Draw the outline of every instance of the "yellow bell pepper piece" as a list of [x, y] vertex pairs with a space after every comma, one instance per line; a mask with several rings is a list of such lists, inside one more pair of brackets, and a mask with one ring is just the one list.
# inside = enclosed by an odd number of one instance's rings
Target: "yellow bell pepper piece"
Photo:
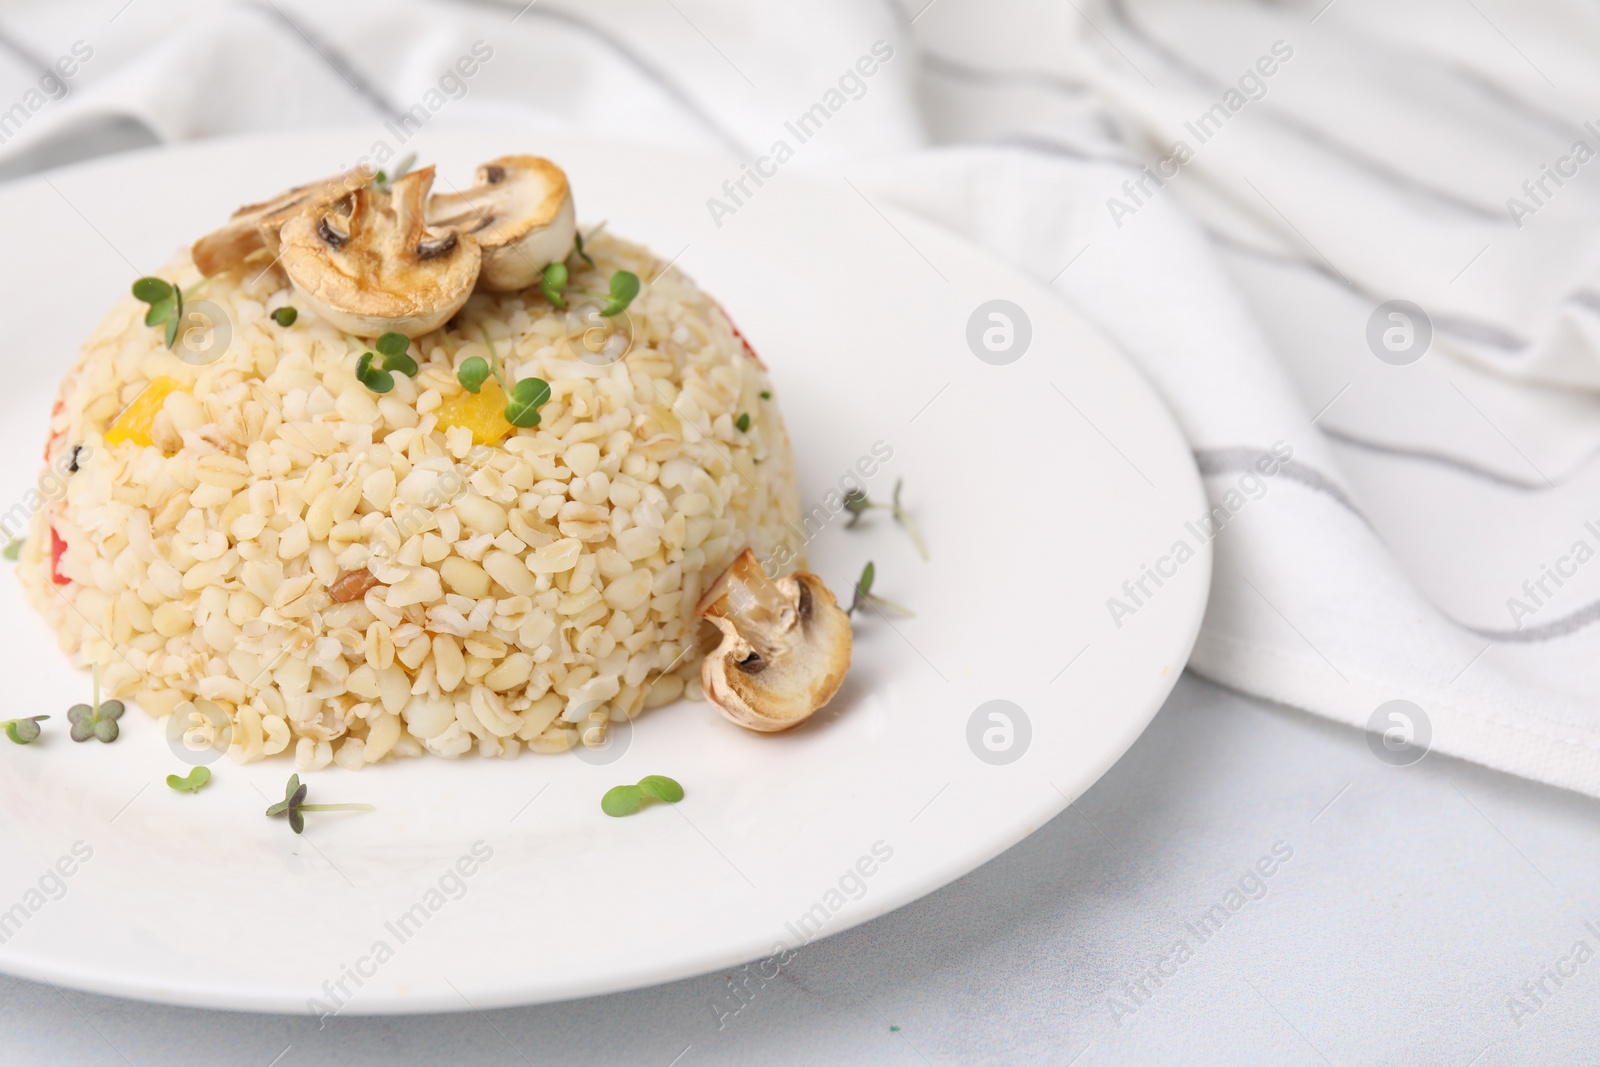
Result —
[[108, 447], [127, 441], [142, 446], [153, 445], [151, 434], [154, 418], [161, 411], [168, 396], [182, 388], [179, 382], [166, 377], [158, 377], [150, 382], [140, 394], [120, 413], [107, 430], [104, 439]]
[[476, 395], [465, 391], [444, 401], [436, 411], [437, 424], [441, 431], [460, 426], [470, 429], [474, 444], [489, 445], [500, 442], [513, 428], [504, 416], [507, 398], [497, 381], [491, 378], [485, 381]]

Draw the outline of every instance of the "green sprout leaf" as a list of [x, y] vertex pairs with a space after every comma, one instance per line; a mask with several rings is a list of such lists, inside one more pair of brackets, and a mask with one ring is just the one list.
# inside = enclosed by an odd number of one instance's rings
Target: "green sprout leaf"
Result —
[[610, 298], [600, 314], [605, 317], [611, 317], [621, 313], [639, 293], [641, 286], [639, 278], [633, 273], [626, 271], [617, 271], [610, 279]]
[[366, 352], [359, 358], [356, 369], [356, 378], [373, 392], [381, 394], [390, 392], [394, 386], [393, 375], [386, 370], [372, 367], [374, 353]]
[[766, 400], [770, 400], [772, 396], [771, 392], [766, 390], [761, 390], [760, 395], [761, 399]]
[[165, 324], [164, 341], [169, 350], [174, 346], [183, 317], [184, 295], [180, 288], [162, 279], [154, 277], [142, 277], [133, 283], [131, 291], [136, 298], [149, 305], [144, 319], [145, 325], [153, 327]]
[[147, 276], [140, 278], [133, 283], [131, 290], [136, 299], [148, 304], [154, 304], [170, 299], [173, 294], [173, 286], [168, 282], [160, 278]]
[[741, 413], [734, 422], [741, 433], [748, 432], [751, 424], [751, 416], [747, 413]]
[[657, 775], [648, 775], [640, 780], [637, 785], [644, 793], [666, 803], [675, 803], [683, 799], [685, 794], [681, 785], [673, 779], [665, 776]]
[[210, 782], [212, 776], [210, 770], [204, 766], [197, 766], [192, 769], [186, 777], [173, 774], [166, 775], [166, 784], [175, 791], [197, 794], [204, 786]]
[[15, 562], [19, 558], [20, 552], [25, 543], [23, 538], [13, 538], [0, 553], [7, 560]]
[[292, 807], [298, 807], [303, 800], [308, 788], [300, 783], [297, 773], [290, 775], [286, 788], [284, 801], [271, 805], [266, 811], [266, 815], [273, 816], [284, 814]]
[[457, 378], [461, 385], [470, 393], [475, 395], [479, 393], [483, 384], [491, 374], [491, 369], [487, 361], [481, 357], [475, 356], [465, 359], [457, 372]]
[[418, 365], [408, 352], [411, 341], [406, 335], [396, 332], [387, 332], [378, 338], [375, 344], [377, 351], [384, 357], [383, 366], [384, 371], [396, 371], [413, 377], [418, 372]]
[[173, 348], [179, 334], [184, 318], [184, 294], [181, 288], [173, 286], [173, 298], [174, 306], [169, 317], [165, 320], [164, 341], [165, 345], [169, 350]]
[[645, 799], [645, 792], [638, 785], [621, 785], [608, 790], [601, 799], [602, 812], [612, 817], [622, 817], [633, 814], [642, 807]]
[[300, 783], [298, 774], [292, 774], [288, 780], [283, 801], [272, 805], [264, 813], [270, 817], [286, 814], [292, 830], [297, 835], [303, 833], [304, 823], [302, 811], [303, 803], [308, 792], [308, 786]]
[[297, 320], [298, 314], [297, 309], [291, 306], [287, 306], [279, 308], [272, 312], [271, 317], [280, 327], [286, 328], [292, 326]]
[[[568, 283], [569, 274], [566, 265], [560, 262], [549, 264], [543, 271], [541, 282], [541, 291], [547, 301], [554, 307], [563, 309], [567, 306], [560, 292]], [[579, 249], [581, 254], [581, 237], [574, 237], [579, 243]]]
[[384, 355], [384, 370], [402, 373], [408, 376], [415, 376], [419, 368], [417, 362], [405, 352], [397, 355]]
[[76, 704], [68, 709], [67, 715], [70, 725], [69, 734], [74, 742], [85, 742], [94, 736], [94, 717], [93, 708], [87, 704]]
[[28, 744], [37, 739], [41, 734], [40, 722], [49, 719], [49, 715], [41, 715], [32, 717], [7, 721], [3, 723], [5, 734], [14, 743], [21, 745]]
[[517, 382], [512, 391], [512, 396], [505, 409], [505, 417], [512, 425], [524, 428], [537, 426], [541, 419], [539, 408], [549, 401], [551, 394], [550, 386], [544, 380], [537, 378], [526, 378]]
[[93, 738], [105, 743], [115, 742], [119, 735], [118, 721], [125, 712], [125, 705], [119, 700], [113, 699], [101, 702], [99, 698], [100, 694], [99, 663], [92, 665], [93, 690], [91, 704], [77, 704], [68, 709], [67, 716], [70, 723], [69, 735], [74, 742], [86, 742]]
[[846, 528], [854, 527], [865, 512], [871, 508], [879, 506], [872, 503], [863, 491], [858, 489], [851, 489], [845, 496], [843, 503], [844, 509], [852, 515], [846, 524]]
[[914, 616], [913, 612], [898, 604], [871, 593], [875, 578], [875, 567], [874, 562], [868, 561], [855, 585], [851, 603], [846, 610], [847, 615], [852, 616], [858, 609], [870, 606], [883, 615], [909, 618]]
[[92, 738], [108, 744], [118, 739], [119, 733], [118, 721], [125, 710], [121, 701], [110, 700], [95, 706], [79, 703], [69, 709], [67, 714], [70, 724], [69, 736], [76, 742], [86, 742]]
[[634, 785], [621, 785], [613, 788], [602, 796], [601, 806], [604, 813], [613, 817], [622, 817], [633, 814], [651, 801], [675, 803], [683, 799], [685, 794], [681, 785], [669, 777], [658, 775], [647, 775]]
[[154, 327], [172, 319], [176, 311], [176, 298], [168, 297], [152, 304], [147, 311], [144, 319], [145, 325]]

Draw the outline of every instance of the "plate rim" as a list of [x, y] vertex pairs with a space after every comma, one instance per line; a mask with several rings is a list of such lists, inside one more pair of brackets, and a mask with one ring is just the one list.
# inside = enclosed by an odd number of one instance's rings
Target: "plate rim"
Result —
[[[1209, 602], [1214, 563], [1213, 545], [1203, 543], [1190, 567], [1199, 594], [1189, 609], [1171, 668], [1145, 710], [1126, 716], [1125, 727], [1072, 794], [1047, 794], [1021, 818], [973, 849], [923, 865], [915, 883], [891, 885], [844, 914], [802, 948], [877, 919], [941, 889], [996, 858], [1061, 814], [1125, 755], [1165, 704], [1196, 645]], [[508, 989], [476, 995], [471, 1003], [427, 991], [395, 996], [376, 989], [352, 1000], [339, 1013], [363, 1016], [426, 1014], [552, 1003], [630, 991], [698, 976], [753, 959], [741, 942], [648, 966], [598, 972], [561, 993], [529, 995]], [[26, 946], [12, 946], [0, 955], [0, 971], [25, 979], [138, 1001], [261, 1014], [301, 1014], [304, 999], [294, 991], [258, 986], [251, 993], [226, 982], [218, 986], [198, 976], [187, 985], [157, 988], [139, 983], [136, 975], [102, 970], [72, 961], [50, 962]], [[360, 127], [338, 127], [301, 132], [252, 133], [143, 147], [44, 170], [9, 182], [0, 191], [1, 201], [53, 186], [49, 178], [74, 178], [167, 157], [297, 141], [368, 136]], [[935, 232], [1022, 288], [1056, 304], [1103, 345], [1134, 376], [1180, 440], [1187, 440], [1174, 412], [1141, 366], [1075, 303], [955, 231], [893, 204], [873, 204], [898, 227]], [[731, 160], [729, 153], [685, 151], [643, 142], [626, 142], [575, 132], [536, 134], [559, 145], [581, 144], [609, 150], [622, 146], [688, 164]], [[1205, 484], [1190, 448], [1182, 456], [1185, 490], [1198, 501], [1206, 500]], [[437, 131], [442, 138], [530, 134], [514, 124]], [[796, 174], [793, 182], [825, 189], [814, 174]]]

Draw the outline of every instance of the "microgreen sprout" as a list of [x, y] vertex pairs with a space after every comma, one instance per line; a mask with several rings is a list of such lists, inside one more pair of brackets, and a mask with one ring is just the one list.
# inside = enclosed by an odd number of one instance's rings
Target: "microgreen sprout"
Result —
[[772, 395], [770, 391], [762, 390], [760, 394], [761, 399], [766, 400], [770, 400]]
[[49, 715], [31, 717], [6, 721], [2, 723], [6, 736], [14, 743], [21, 745], [28, 744], [37, 739], [41, 734], [40, 722], [49, 719]]
[[569, 276], [567, 266], [563, 263], [558, 262], [547, 265], [542, 273], [540, 286], [542, 294], [553, 307], [560, 309], [566, 309], [566, 303], [561, 294], [561, 290], [567, 285]]
[[741, 433], [748, 432], [751, 424], [751, 416], [747, 413], [740, 413], [734, 423]]
[[309, 786], [301, 783], [297, 774], [292, 774], [287, 782], [284, 800], [269, 807], [264, 814], [270, 816], [287, 815], [293, 833], [302, 834], [304, 829], [303, 812], [355, 811], [368, 812], [377, 810], [373, 805], [358, 803], [324, 804], [304, 804]]
[[852, 600], [846, 611], [846, 615], [852, 615], [859, 608], [870, 606], [887, 615], [894, 615], [906, 618], [912, 617], [914, 613], [905, 607], [871, 593], [872, 586], [875, 578], [875, 567], [873, 562], [868, 561], [855, 585]]
[[389, 372], [371, 365], [375, 354], [367, 351], [358, 360], [355, 373], [358, 380], [374, 393], [384, 394], [392, 390], [394, 386], [393, 375]]
[[147, 276], [137, 279], [132, 286], [132, 294], [139, 300], [149, 305], [144, 321], [147, 326], [164, 326], [163, 340], [167, 348], [171, 349], [175, 344], [183, 317], [184, 300], [198, 291], [205, 283], [204, 279], [186, 294], [181, 288], [160, 278]]
[[485, 329], [482, 334], [483, 343], [490, 353], [488, 361], [476, 356], [465, 359], [457, 371], [458, 382], [471, 393], [478, 394], [489, 376], [493, 376], [509, 398], [503, 414], [505, 419], [514, 426], [528, 428], [539, 425], [542, 418], [539, 409], [550, 400], [552, 393], [549, 384], [541, 378], [526, 378], [511, 384], [507, 380], [492, 340]]
[[669, 777], [658, 775], [647, 775], [636, 784], [616, 786], [601, 797], [601, 807], [605, 814], [618, 818], [633, 814], [649, 802], [675, 803], [683, 799], [685, 794], [681, 785]]
[[209, 768], [202, 766], [196, 766], [185, 777], [170, 773], [165, 780], [167, 785], [175, 791], [196, 794], [210, 781], [212, 776]]
[[115, 699], [100, 702], [99, 665], [95, 664], [92, 669], [93, 685], [93, 704], [76, 704], [68, 709], [67, 716], [71, 725], [69, 733], [74, 742], [86, 742], [92, 738], [104, 743], [114, 742], [119, 735], [118, 721], [125, 711], [124, 703]]
[[384, 369], [393, 372], [397, 371], [408, 376], [414, 376], [418, 371], [418, 364], [408, 353], [411, 342], [407, 335], [397, 332], [387, 332], [379, 337], [375, 343], [376, 350], [384, 357]]
[[902, 480], [897, 480], [891, 503], [885, 504], [872, 501], [861, 489], [852, 489], [845, 495], [843, 507], [851, 514], [845, 528], [853, 528], [866, 511], [873, 509], [890, 510], [894, 521], [905, 530], [923, 559], [927, 560], [929, 556], [916, 525], [909, 514], [900, 503]]
[[[374, 343], [375, 352], [368, 350], [357, 360], [356, 377], [374, 393], [385, 394], [393, 389], [395, 371], [412, 377], [419, 371], [418, 363], [407, 353], [411, 342], [406, 335], [396, 332], [387, 332], [379, 337]], [[373, 366], [380, 355], [382, 366]]]
[[[577, 293], [603, 301], [599, 314], [603, 317], [614, 317], [626, 309], [641, 289], [640, 278], [631, 272], [622, 270], [613, 273], [609, 280], [607, 293], [600, 293], [585, 289], [573, 289]], [[570, 273], [564, 261], [547, 265], [542, 274], [540, 288], [547, 301], [555, 308], [564, 309], [567, 305], [562, 292], [570, 282]], [[575, 234], [575, 251], [592, 268], [598, 266], [584, 249], [582, 234]], [[590, 235], [600, 232], [598, 226]]]
[[486, 329], [480, 329], [482, 342], [489, 353], [489, 359], [485, 360], [481, 357], [470, 357], [463, 362], [457, 373], [458, 380], [470, 393], [477, 394], [487, 377], [492, 376], [500, 385], [503, 391], [509, 394], [510, 390], [503, 372], [496, 347]]
[[14, 562], [18, 560], [20, 552], [24, 545], [24, 538], [12, 538], [0, 553], [5, 559]]
[[297, 309], [291, 306], [285, 306], [272, 311], [271, 318], [281, 327], [286, 328], [293, 325], [298, 316]]

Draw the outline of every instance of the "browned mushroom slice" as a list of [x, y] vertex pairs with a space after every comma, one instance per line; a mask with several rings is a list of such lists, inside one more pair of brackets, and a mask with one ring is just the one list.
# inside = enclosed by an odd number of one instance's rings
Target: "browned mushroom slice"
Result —
[[241, 207], [225, 226], [196, 241], [191, 250], [196, 268], [209, 277], [239, 266], [256, 253], [264, 250], [275, 258], [279, 250], [279, 232], [284, 223], [298, 214], [320, 211], [373, 181], [373, 172], [363, 166], [321, 181], [293, 188], [268, 201]]
[[396, 180], [387, 192], [368, 185], [353, 192], [346, 201], [322, 211], [293, 217], [282, 229], [282, 265], [305, 304], [335, 326], [357, 336], [372, 337], [392, 330], [414, 338], [441, 326], [468, 300], [479, 273], [482, 252], [472, 236], [426, 225], [424, 209], [435, 170], [430, 165]]
[[697, 614], [712, 621], [722, 632], [722, 643], [702, 662], [701, 684], [709, 701], [730, 721], [757, 732], [776, 732], [804, 722], [835, 695], [849, 667], [853, 648], [850, 620], [820, 579], [804, 571], [774, 581], [766, 577], [752, 550], [746, 549], [713, 584], [697, 606]]
[[472, 235], [483, 249], [482, 284], [489, 290], [512, 291], [537, 284], [546, 265], [564, 260], [572, 250], [576, 231], [575, 210], [566, 175], [558, 166], [543, 158], [521, 155], [501, 157], [478, 168], [475, 184], [463, 192], [434, 194], [428, 205], [429, 224]]

